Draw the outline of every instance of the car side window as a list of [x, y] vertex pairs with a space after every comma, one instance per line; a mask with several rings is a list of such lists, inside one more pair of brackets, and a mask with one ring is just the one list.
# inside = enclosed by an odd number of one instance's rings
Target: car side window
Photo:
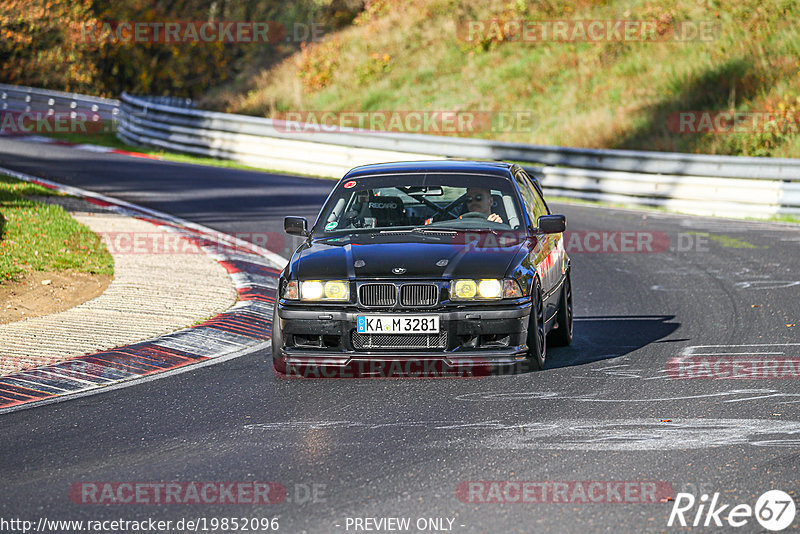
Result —
[[534, 216], [532, 221], [538, 221], [538, 217], [549, 214], [549, 211], [541, 195], [528, 176], [523, 171], [518, 173], [520, 181], [526, 185], [532, 197], [531, 204]]
[[536, 226], [535, 204], [536, 206], [535, 194], [529, 183], [521, 173], [516, 173], [515, 178], [524, 201], [524, 208], [533, 226]]
[[549, 215], [548, 210], [544, 201], [540, 194], [534, 188], [534, 210], [536, 218], [545, 215]]

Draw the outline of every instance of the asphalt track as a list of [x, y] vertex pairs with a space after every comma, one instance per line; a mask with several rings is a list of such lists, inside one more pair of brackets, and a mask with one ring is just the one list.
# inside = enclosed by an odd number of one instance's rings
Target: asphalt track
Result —
[[[57, 520], [279, 518], [281, 532], [355, 532], [353, 518], [418, 518], [450, 518], [453, 532], [610, 532], [678, 531], [666, 525], [674, 502], [588, 502], [570, 492], [568, 502], [478, 503], [456, 490], [467, 481], [577, 481], [654, 481], [677, 492], [721, 494], [720, 503], [754, 505], [762, 492], [779, 488], [796, 496], [800, 485], [800, 389], [797, 378], [683, 379], [667, 370], [669, 361], [685, 355], [724, 354], [737, 361], [774, 358], [797, 362], [800, 349], [800, 315], [800, 230], [792, 226], [560, 205], [555, 205], [579, 240], [571, 249], [576, 320], [574, 345], [549, 351], [547, 368], [541, 373], [466, 379], [276, 380], [265, 353], [257, 353], [208, 367], [119, 390], [0, 416], [0, 519]], [[281, 175], [152, 161], [7, 140], [0, 140], [0, 165], [170, 213], [228, 233], [279, 232], [284, 215], [314, 216], [334, 182]], [[81, 482], [277, 482], [287, 488], [287, 498], [278, 504], [84, 504], [71, 501], [69, 487]], [[651, 232], [659, 251], [615, 252], [610, 232]], [[737, 532], [763, 531], [752, 517]], [[579, 252], [581, 246], [599, 244], [600, 252]], [[697, 506], [685, 514], [693, 521]], [[689, 530], [714, 531], [700, 525]]]

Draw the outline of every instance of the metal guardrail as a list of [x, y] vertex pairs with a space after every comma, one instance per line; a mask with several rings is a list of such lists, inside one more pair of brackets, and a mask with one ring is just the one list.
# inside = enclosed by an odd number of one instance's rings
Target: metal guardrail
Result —
[[529, 145], [463, 138], [338, 128], [336, 132], [327, 132], [321, 127], [255, 117], [196, 110], [180, 109], [123, 93], [120, 120], [119, 136], [128, 141], [239, 161], [261, 167], [338, 177], [355, 165], [372, 162], [440, 158], [506, 160], [542, 165], [532, 169], [548, 193], [566, 197], [653, 206], [700, 214], [762, 218], [780, 214], [800, 215], [800, 160], [573, 148]]
[[25, 112], [31, 112], [38, 113], [48, 111], [63, 113], [69, 112], [74, 113], [81, 112], [87, 114], [90, 121], [116, 121], [119, 111], [120, 101], [115, 99], [109, 99], [65, 92], [55, 91], [29, 87], [0, 84], [0, 111]]
[[800, 215], [800, 159], [765, 158], [591, 149], [530, 145], [475, 139], [338, 128], [334, 133], [312, 125], [193, 109], [190, 101], [168, 97], [138, 97], [123, 93], [120, 101], [28, 88], [0, 85], [0, 102], [15, 102], [20, 105], [46, 101], [55, 106], [97, 106], [97, 110], [117, 118], [117, 135], [126, 142], [233, 160], [260, 168], [338, 177], [354, 166], [373, 162], [451, 158], [503, 160], [539, 165], [531, 168], [548, 194], [583, 199], [662, 207], [696, 214], [762, 218], [783, 214]]

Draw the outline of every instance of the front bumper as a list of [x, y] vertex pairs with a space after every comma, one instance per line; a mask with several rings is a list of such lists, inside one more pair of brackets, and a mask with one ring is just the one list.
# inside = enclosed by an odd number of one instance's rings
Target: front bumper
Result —
[[[527, 350], [526, 338], [530, 309], [530, 302], [501, 306], [465, 307], [433, 310], [427, 309], [374, 311], [355, 308], [337, 309], [324, 307], [312, 309], [278, 304], [278, 319], [273, 325], [281, 328], [284, 344], [274, 356], [281, 367], [304, 366], [310, 365], [343, 368], [354, 365], [380, 373], [380, 364], [400, 363], [409, 367], [413, 361], [415, 366], [424, 368], [431, 362], [436, 362], [445, 371], [474, 369], [478, 366], [513, 366], [525, 361]], [[439, 316], [443, 343], [436, 348], [420, 347], [396, 347], [392, 346], [372, 347], [356, 346], [355, 332], [358, 315], [392, 314], [405, 313], [417, 315], [424, 314], [435, 314]]]

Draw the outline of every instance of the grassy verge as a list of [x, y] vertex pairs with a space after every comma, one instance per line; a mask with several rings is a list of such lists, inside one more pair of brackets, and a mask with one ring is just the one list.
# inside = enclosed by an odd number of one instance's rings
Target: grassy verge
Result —
[[[800, 157], [800, 25], [800, 3], [793, 0], [609, 0], [604, 2], [565, 0], [376, 0], [368, 3], [353, 25], [307, 47], [272, 68], [214, 89], [200, 105], [225, 111], [272, 117], [291, 111], [388, 111], [529, 112], [533, 120], [521, 122], [487, 123], [483, 128], [459, 130], [454, 134], [536, 144], [759, 156]], [[520, 22], [565, 21], [656, 21], [659, 39], [650, 42], [610, 37], [597, 41], [524, 38]], [[754, 125], [723, 120], [721, 131], [702, 126], [700, 114], [687, 127], [676, 124], [679, 112], [732, 112], [753, 113]], [[702, 37], [691, 37], [683, 30], [702, 27], [709, 29]], [[464, 30], [472, 24], [483, 29], [470, 39]]]
[[76, 221], [61, 206], [39, 203], [25, 197], [32, 195], [54, 195], [48, 189], [0, 175], [0, 213], [4, 222], [0, 226], [0, 282], [17, 280], [21, 274], [30, 271], [57, 271], [68, 270], [109, 275], [113, 274], [113, 259], [98, 236]]

